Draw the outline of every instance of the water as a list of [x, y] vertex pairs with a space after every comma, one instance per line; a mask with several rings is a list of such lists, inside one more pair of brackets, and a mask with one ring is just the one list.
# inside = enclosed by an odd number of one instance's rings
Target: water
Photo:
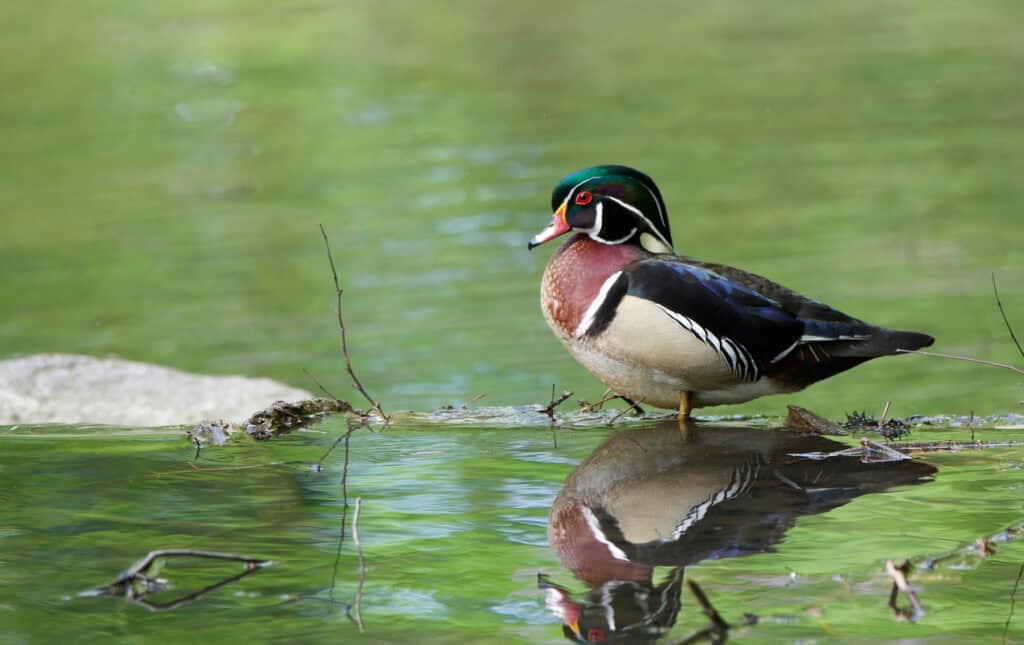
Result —
[[[597, 163], [630, 163], [654, 175], [667, 199], [677, 251], [754, 270], [874, 323], [932, 333], [938, 350], [1002, 361], [1017, 360], [990, 292], [994, 271], [1011, 321], [1024, 326], [1024, 252], [1019, 237], [1024, 159], [1024, 95], [1020, 90], [1022, 4], [1000, 0], [926, 4], [884, 0], [817, 6], [723, 2], [696, 11], [659, 1], [637, 7], [608, 1], [263, 3], [223, 0], [191, 6], [157, 0], [136, 4], [97, 2], [4, 3], [0, 16], [0, 358], [49, 351], [121, 356], [205, 373], [267, 376], [313, 390], [306, 369], [357, 406], [338, 354], [330, 278], [317, 224], [325, 224], [339, 268], [353, 358], [363, 381], [389, 412], [413, 409], [387, 431], [352, 435], [347, 499], [361, 498], [360, 536], [367, 566], [361, 604], [365, 635], [345, 615], [358, 587], [358, 556], [347, 539], [334, 572], [342, 512], [340, 452], [312, 468], [345, 428], [337, 421], [272, 443], [203, 449], [196, 469], [183, 430], [91, 427], [0, 428], [0, 642], [302, 640], [554, 642], [564, 628], [536, 575], [564, 589], [560, 613], [598, 598], [546, 542], [547, 515], [569, 474], [614, 433], [594, 418], [553, 434], [543, 417], [520, 407], [547, 401], [552, 383], [594, 401], [604, 389], [568, 357], [542, 322], [536, 295], [549, 247], [527, 253], [525, 242], [549, 220], [549, 189], [566, 172]], [[683, 579], [697, 579], [727, 621], [757, 613], [762, 622], [736, 632], [748, 641], [1000, 639], [1024, 550], [1013, 540], [982, 561], [970, 545], [1021, 523], [1020, 448], [927, 456], [935, 480], [852, 492], [823, 505], [778, 498], [752, 509], [738, 496], [704, 515], [699, 548], [657, 555], [652, 574], [622, 589], [678, 597], [682, 604], [666, 643], [704, 626]], [[760, 433], [793, 402], [832, 417], [893, 402], [892, 415], [1019, 413], [1020, 381], [1007, 371], [909, 356], [872, 362], [801, 393], [712, 412], [769, 416]], [[79, 595], [108, 581], [150, 550], [163, 547], [207, 549], [270, 559], [274, 564], [172, 611], [155, 612], [113, 597]], [[911, 576], [928, 614], [914, 626], [895, 622], [886, 608], [885, 559], [923, 561], [952, 552], [955, 556]], [[153, 597], [162, 603], [241, 571], [237, 564], [174, 560], [160, 573], [173, 587]], [[768, 550], [740, 556], [736, 544], [704, 544], [729, 508], [749, 525], [776, 529], [750, 542]], [[479, 413], [425, 412], [482, 395]], [[983, 426], [982, 438], [1020, 435]], [[663, 492], [666, 510], [684, 504]], [[1013, 620], [1009, 640], [1024, 638]]]
[[[404, 427], [352, 433], [345, 486], [350, 507], [343, 507], [344, 446], [338, 446], [319, 471], [313, 466], [347, 428], [337, 420], [271, 442], [205, 447], [198, 457], [181, 430], [44, 427], [7, 429], [0, 438], [4, 511], [0, 517], [0, 639], [4, 642], [178, 642], [192, 639], [285, 642], [326, 638], [372, 642], [558, 642], [566, 621], [585, 634], [610, 634], [608, 615], [621, 632], [677, 640], [706, 624], [683, 581], [695, 579], [728, 622], [755, 613], [761, 622], [734, 632], [745, 640], [778, 641], [976, 637], [1000, 636], [1024, 545], [999, 533], [1024, 523], [1020, 496], [1021, 448], [934, 454], [909, 464], [861, 464], [853, 458], [814, 463], [791, 459], [787, 453], [832, 449], [834, 441], [724, 422], [681, 432], [676, 422], [636, 421], [611, 429], [601, 424], [577, 427], [449, 425], [409, 420]], [[118, 598], [81, 593], [104, 585], [151, 549], [206, 549], [273, 561], [270, 566], [174, 609], [156, 612]], [[171, 587], [144, 600], [164, 605], [245, 570], [241, 564], [170, 559], [159, 573]], [[886, 607], [889, 588], [883, 562], [908, 558], [919, 565], [911, 575], [927, 614], [915, 625], [895, 621]], [[364, 633], [346, 615], [359, 585], [359, 558], [351, 536], [355, 498], [360, 498], [359, 537], [366, 568], [360, 604]], [[613, 558], [585, 522], [587, 514], [629, 561]], [[974, 429], [979, 440], [1024, 439], [1020, 430]], [[968, 429], [918, 430], [914, 439], [967, 437]], [[995, 537], [996, 553], [981, 561], [973, 544], [979, 537]], [[557, 538], [549, 545], [546, 526], [553, 506]], [[1021, 618], [1011, 623], [1010, 640], [1023, 637]], [[343, 513], [347, 536], [335, 564]], [[927, 570], [924, 563], [953, 553]], [[666, 597], [670, 609], [654, 611]]]

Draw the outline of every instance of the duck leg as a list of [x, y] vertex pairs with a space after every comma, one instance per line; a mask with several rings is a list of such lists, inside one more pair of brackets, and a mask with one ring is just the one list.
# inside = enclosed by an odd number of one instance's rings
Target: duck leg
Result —
[[680, 400], [678, 414], [678, 420], [687, 420], [691, 419], [691, 409], [692, 391], [685, 390], [680, 393]]

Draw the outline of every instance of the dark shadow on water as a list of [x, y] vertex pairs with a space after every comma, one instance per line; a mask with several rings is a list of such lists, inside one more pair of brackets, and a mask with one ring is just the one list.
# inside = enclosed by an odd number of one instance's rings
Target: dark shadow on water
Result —
[[[548, 541], [566, 568], [590, 590], [575, 600], [567, 588], [544, 576], [540, 580], [548, 608], [563, 621], [563, 633], [569, 640], [583, 642], [653, 642], [671, 630], [679, 611], [684, 567], [706, 560], [765, 552], [780, 541], [799, 516], [827, 512], [859, 496], [926, 481], [936, 468], [919, 461], [863, 463], [856, 457], [837, 457], [822, 461], [792, 457], [790, 453], [833, 452], [846, 446], [824, 437], [744, 428], [702, 427], [670, 421], [655, 426], [621, 430], [593, 451], [567, 478], [552, 507], [548, 523]], [[654, 582], [654, 566], [673, 567], [662, 583]]]

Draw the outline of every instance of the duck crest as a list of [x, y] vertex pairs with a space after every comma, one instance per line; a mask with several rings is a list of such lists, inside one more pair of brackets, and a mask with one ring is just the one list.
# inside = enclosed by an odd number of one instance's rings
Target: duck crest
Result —
[[631, 262], [648, 256], [647, 252], [638, 247], [630, 245], [611, 245], [599, 243], [582, 234], [576, 234], [568, 239], [550, 258], [542, 280], [541, 303], [544, 315], [550, 326], [557, 331], [562, 342], [569, 341], [588, 307], [609, 277]]

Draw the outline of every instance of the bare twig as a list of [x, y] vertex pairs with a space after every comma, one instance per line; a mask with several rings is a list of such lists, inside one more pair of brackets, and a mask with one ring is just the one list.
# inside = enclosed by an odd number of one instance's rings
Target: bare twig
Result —
[[554, 409], [573, 395], [573, 391], [565, 390], [556, 399], [555, 392], [556, 388], [555, 384], [552, 384], [551, 400], [548, 406], [539, 409], [538, 411], [546, 415], [554, 422], [555, 418]]
[[314, 381], [320, 391], [330, 398], [339, 401], [340, 399], [333, 393], [326, 388], [310, 371], [305, 368], [301, 368], [303, 372]]
[[332, 603], [336, 602], [334, 597], [338, 571], [341, 556], [341, 552], [345, 541], [345, 531], [348, 507], [347, 494], [347, 477], [349, 462], [349, 444], [351, 435], [358, 428], [350, 426], [343, 438], [344, 442], [344, 457], [342, 474], [340, 486], [341, 485], [343, 506], [341, 518], [339, 526], [339, 537], [332, 571], [331, 584], [329, 593], [329, 597]]
[[346, 439], [348, 435], [347, 434], [338, 437], [322, 455], [314, 467], [314, 472], [322, 472], [324, 463], [326, 460], [333, 452], [339, 444]]
[[351, 608], [351, 617], [358, 626], [360, 633], [365, 633], [365, 628], [361, 616], [361, 600], [366, 571], [365, 562], [359, 539], [358, 524], [361, 506], [361, 498], [357, 497], [355, 501], [355, 507], [352, 530], [353, 540], [355, 546], [357, 550], [359, 561], [359, 578], [357, 590]]
[[885, 405], [881, 416], [878, 422], [879, 429], [880, 428], [884, 427], [886, 422], [887, 416], [891, 405], [891, 401], [887, 400]]
[[[897, 567], [892, 560], [887, 560], [885, 565], [887, 574], [894, 580], [888, 604], [894, 615], [900, 618], [913, 622], [922, 617], [925, 613], [915, 593], [909, 584], [906, 577], [910, 569], [910, 563], [907, 559]], [[909, 610], [897, 606], [896, 602], [899, 592], [905, 593], [911, 605]]]
[[931, 442], [903, 442], [888, 444], [888, 447], [907, 453], [924, 452], [951, 451], [970, 449], [981, 449], [1015, 447], [1024, 446], [1024, 441], [964, 441], [944, 440]]
[[619, 397], [610, 389], [606, 389], [600, 398], [596, 401], [592, 403], [589, 403], [581, 399], [579, 403], [580, 404], [579, 411], [584, 412], [594, 410], [600, 410], [605, 402]]
[[[911, 459], [908, 455], [888, 445], [882, 444], [866, 438], [861, 438], [861, 444], [864, 450], [864, 454], [862, 458], [862, 462], [875, 461], [882, 461], [886, 462], [893, 461], [901, 461]], [[872, 452], [877, 453], [880, 457], [877, 459], [872, 459]]]
[[[233, 554], [187, 549], [162, 549], [151, 551], [142, 559], [133, 564], [129, 569], [121, 573], [109, 584], [85, 593], [89, 595], [104, 595], [120, 597], [127, 601], [144, 607], [153, 612], [168, 611], [193, 601], [217, 589], [237, 581], [272, 563], [268, 560], [257, 559]], [[148, 600], [148, 596], [167, 589], [167, 580], [150, 577], [149, 570], [159, 558], [188, 557], [243, 562], [247, 567], [239, 573], [168, 602], [156, 603]]]
[[370, 396], [353, 370], [347, 346], [346, 330], [343, 319], [341, 302], [343, 291], [340, 286], [327, 235], [321, 223], [320, 228], [324, 240], [336, 294], [336, 314], [340, 335], [341, 348], [346, 364], [346, 369], [354, 386], [367, 401], [371, 405], [371, 409], [377, 413], [385, 423], [390, 423], [390, 418], [383, 411], [379, 402], [375, 400]]
[[992, 274], [992, 285], [996, 302], [1007, 329], [1013, 341], [1022, 357], [1024, 357], [1024, 350], [1021, 346], [1007, 317], [999, 296], [998, 290], [996, 284], [996, 279], [994, 271]]
[[1004, 626], [1002, 637], [1002, 641], [1004, 645], [1007, 641], [1007, 635], [1014, 611], [1015, 599], [1022, 575], [1024, 575], [1024, 563], [1023, 561], [1018, 572], [1014, 587], [1011, 593], [1010, 602], [1010, 610]]
[[[727, 640], [729, 631], [733, 626], [724, 620], [695, 581], [689, 578], [686, 582], [688, 587], [700, 606], [704, 615], [710, 620], [708, 625], [680, 641], [675, 645], [686, 645], [706, 640], [716, 644], [723, 643]], [[757, 616], [748, 613], [743, 616], [740, 626], [747, 626], [756, 624], [758, 620]]]
[[640, 404], [644, 402], [642, 398], [638, 400], [630, 403], [629, 407], [626, 408], [615, 415], [608, 423], [609, 426], [614, 425], [615, 422], [626, 414], [635, 409], [639, 410]]
[[991, 366], [1008, 370], [1024, 376], [1024, 370], [1009, 364], [993, 361], [978, 359], [970, 357], [918, 350], [896, 349], [896, 353], [908, 353], [950, 359]]
[[713, 625], [725, 631], [729, 629], [730, 625], [724, 620], [708, 599], [698, 584], [691, 578], [686, 581], [688, 587], [700, 605], [703, 613]]

